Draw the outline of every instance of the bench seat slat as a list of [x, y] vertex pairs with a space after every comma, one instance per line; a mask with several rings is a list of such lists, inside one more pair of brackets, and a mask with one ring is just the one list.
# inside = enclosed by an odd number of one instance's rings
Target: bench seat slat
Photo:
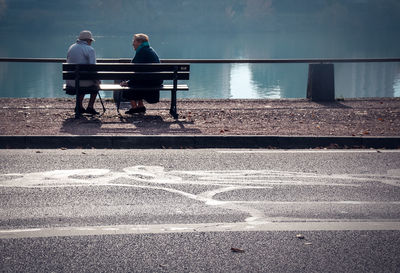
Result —
[[[116, 84], [100, 84], [100, 90], [105, 91], [112, 91], [125, 90], [129, 90], [132, 88], [128, 87], [121, 87], [120, 85]], [[161, 91], [169, 91], [173, 89], [173, 85], [171, 84], [165, 84], [160, 87], [155, 89], [159, 89]], [[178, 84], [177, 86], [177, 90], [182, 91], [188, 91], [189, 89], [188, 85], [184, 84]], [[155, 88], [139, 88], [142, 90], [146, 90], [146, 89], [150, 90], [154, 90]], [[66, 84], [63, 84], [63, 88], [65, 91], [66, 87]]]

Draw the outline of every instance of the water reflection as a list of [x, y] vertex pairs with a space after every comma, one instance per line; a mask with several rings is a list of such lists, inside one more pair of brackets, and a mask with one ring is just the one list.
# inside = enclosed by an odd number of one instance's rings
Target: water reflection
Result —
[[353, 64], [335, 64], [335, 89], [336, 97], [343, 97], [347, 98], [358, 97], [399, 97], [399, 86], [395, 84], [400, 78], [400, 65], [396, 63], [361, 63]]
[[397, 79], [395, 81], [393, 86], [394, 90], [394, 97], [400, 97], [400, 74], [399, 74]]
[[[258, 75], [259, 79], [255, 81], [254, 77], [258, 74], [254, 73], [258, 67], [250, 64], [232, 64], [230, 74], [230, 98], [237, 99], [246, 99], [269, 98], [271, 99], [276, 98], [283, 98], [282, 93], [283, 89], [281, 88], [280, 81], [276, 79], [270, 79], [265, 75]], [[263, 77], [263, 80], [260, 78]]]
[[252, 80], [252, 75], [249, 64], [234, 64], [231, 66], [230, 77], [230, 97], [235, 99], [236, 98], [248, 98], [250, 99], [257, 98], [256, 87]]

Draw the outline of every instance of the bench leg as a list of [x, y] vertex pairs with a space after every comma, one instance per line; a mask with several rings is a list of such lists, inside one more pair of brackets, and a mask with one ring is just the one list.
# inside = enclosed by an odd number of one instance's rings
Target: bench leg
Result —
[[[121, 115], [119, 109], [120, 111], [120, 105], [122, 100], [123, 90], [114, 90], [113, 93], [113, 98], [117, 108], [117, 112], [120, 116]], [[120, 84], [121, 82], [121, 80], [114, 80], [114, 84]]]
[[122, 102], [123, 91], [119, 91], [118, 95], [117, 110], [118, 114], [121, 115], [119, 109], [120, 111], [121, 100]]
[[176, 104], [176, 90], [172, 90], [174, 91], [171, 91], [171, 103], [170, 114], [176, 119], [178, 119], [177, 109]]
[[80, 113], [79, 95], [79, 92], [76, 92], [76, 99], [75, 114], [75, 119], [79, 119], [82, 115], [82, 113]]
[[79, 119], [80, 118], [82, 113], [80, 113], [80, 108], [81, 106], [79, 98], [80, 98], [80, 89], [79, 72], [79, 65], [77, 65], [75, 71], [75, 82], [76, 100], [75, 115], [75, 119]]

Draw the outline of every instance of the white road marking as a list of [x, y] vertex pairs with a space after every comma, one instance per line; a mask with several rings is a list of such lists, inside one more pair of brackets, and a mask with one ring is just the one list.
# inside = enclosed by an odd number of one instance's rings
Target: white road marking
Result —
[[286, 150], [277, 149], [275, 150], [262, 150], [264, 149], [256, 150], [248, 150], [237, 149], [233, 150], [217, 150], [215, 151], [219, 153], [230, 154], [235, 154], [252, 153], [256, 154], [257, 153], [261, 154], [278, 153], [356, 153], [400, 153], [400, 149], [395, 150], [377, 149], [359, 149], [361, 150], [353, 149], [348, 149], [350, 150], [342, 149], [316, 149], [292, 150], [294, 149]]
[[284, 206], [291, 205], [295, 206], [308, 205], [313, 205], [319, 207], [317, 206], [324, 205], [400, 205], [400, 201], [353, 201], [349, 200], [337, 201], [275, 201], [263, 200], [259, 200], [257, 201], [226, 201], [236, 204], [244, 204], [249, 203], [253, 204], [276, 205], [286, 205]]
[[270, 231], [366, 231], [370, 230], [381, 231], [400, 231], [400, 222], [375, 222], [371, 221], [367, 222], [339, 221], [328, 221], [324, 222], [257, 222], [250, 224], [246, 222], [232, 223], [209, 223], [187, 224], [170, 224], [148, 225], [129, 225], [107, 226], [73, 227], [60, 227], [50, 228], [24, 229], [0, 230], [0, 239], [38, 238], [49, 237], [62, 237], [108, 235], [119, 235], [156, 234], [181, 233], [216, 232], [227, 232]]
[[[268, 190], [273, 188], [277, 185], [287, 185], [291, 186], [304, 185], [339, 187], [363, 187], [365, 182], [376, 183], [382, 183], [397, 187], [400, 187], [400, 169], [390, 170], [385, 174], [368, 174], [364, 175], [338, 174], [333, 175], [310, 173], [267, 170], [213, 170], [191, 171], [166, 171], [162, 166], [135, 166], [126, 168], [121, 172], [104, 169], [85, 169], [63, 170], [29, 173], [0, 174], [0, 187], [46, 188], [51, 187], [79, 187], [102, 186], [142, 188], [165, 191], [204, 203], [204, 205], [237, 211], [249, 215], [243, 223], [227, 223], [223, 225], [211, 224], [196, 224], [196, 230], [206, 230], [208, 226], [214, 227], [213, 231], [226, 231], [230, 229], [239, 231], [248, 230], [270, 230], [277, 226], [282, 230], [292, 227], [329, 229], [329, 227], [341, 230], [342, 222], [326, 222], [300, 223], [296, 222], [288, 223], [271, 223], [271, 219], [267, 216], [263, 210], [253, 206], [257, 204], [268, 204], [269, 201], [242, 201], [230, 200], [222, 201], [214, 198], [219, 194], [235, 191], [252, 190], [257, 189]], [[127, 232], [125, 227], [79, 227], [75, 228], [44, 229], [28, 231], [2, 231], [2, 234], [40, 234], [44, 230], [50, 234], [77, 234], [92, 233], [107, 234], [115, 232]], [[381, 229], [398, 227], [398, 222], [388, 222], [384, 219], [382, 223], [362, 221], [357, 225], [349, 221], [343, 225], [348, 228], [376, 228]], [[215, 186], [219, 188], [195, 194], [172, 188], [173, 185], [198, 185]], [[154, 226], [130, 226], [134, 232], [160, 233], [170, 231], [160, 228], [171, 225]], [[376, 202], [344, 200], [343, 201], [321, 202], [328, 204], [349, 204], [353, 205], [374, 204], [398, 205], [400, 202]], [[314, 202], [271, 202], [269, 204], [313, 205], [322, 203]], [[179, 226], [174, 225], [175, 231], [192, 229], [190, 225]]]

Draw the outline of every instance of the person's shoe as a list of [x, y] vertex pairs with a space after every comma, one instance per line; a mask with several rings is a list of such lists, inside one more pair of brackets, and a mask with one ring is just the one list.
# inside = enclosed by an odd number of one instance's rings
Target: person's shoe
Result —
[[146, 112], [146, 108], [144, 106], [142, 107], [138, 107], [132, 108], [125, 112], [125, 114], [134, 115], [132, 114], [139, 113], [144, 113]]
[[93, 115], [99, 115], [99, 112], [98, 112], [93, 108], [88, 107], [85, 111], [85, 113], [87, 113]]
[[137, 113], [135, 112], [136, 108], [131, 108], [127, 111], [125, 111], [125, 114], [134, 115], [132, 114]]
[[138, 114], [139, 113], [145, 113], [146, 111], [146, 107], [144, 106], [140, 107], [137, 107]]

